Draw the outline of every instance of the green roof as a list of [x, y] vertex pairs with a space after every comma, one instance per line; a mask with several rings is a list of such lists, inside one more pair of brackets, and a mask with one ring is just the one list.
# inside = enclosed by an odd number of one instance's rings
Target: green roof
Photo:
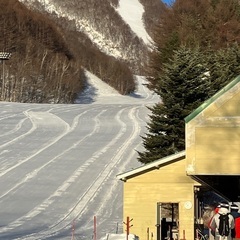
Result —
[[207, 100], [202, 104], [195, 110], [185, 118], [185, 123], [187, 123], [197, 116], [200, 113], [212, 103], [218, 98], [228, 91], [233, 87], [240, 82], [240, 75], [237, 77], [223, 88], [214, 95], [214, 96]]

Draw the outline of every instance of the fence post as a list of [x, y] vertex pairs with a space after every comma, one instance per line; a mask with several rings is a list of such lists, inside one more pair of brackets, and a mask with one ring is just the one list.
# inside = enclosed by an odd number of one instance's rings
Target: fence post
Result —
[[74, 240], [74, 236], [75, 228], [75, 220], [73, 220], [72, 225], [72, 236], [71, 240]]
[[128, 236], [130, 231], [130, 227], [134, 226], [129, 224], [131, 223], [130, 222], [134, 219], [129, 220], [131, 219], [128, 217], [127, 218], [126, 224], [125, 222], [123, 222], [126, 226], [126, 240], [128, 240]]
[[94, 240], [98, 239], [97, 238], [97, 223], [96, 216], [94, 216]]
[[183, 230], [183, 238], [179, 240], [186, 240], [185, 235], [185, 230]]

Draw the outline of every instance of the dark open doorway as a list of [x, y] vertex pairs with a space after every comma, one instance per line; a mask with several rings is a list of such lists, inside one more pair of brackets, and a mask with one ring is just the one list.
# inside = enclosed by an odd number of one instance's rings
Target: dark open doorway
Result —
[[157, 230], [157, 240], [178, 240], [178, 236], [179, 216], [179, 204], [177, 203], [164, 203], [161, 202], [157, 203], [157, 226], [156, 224]]

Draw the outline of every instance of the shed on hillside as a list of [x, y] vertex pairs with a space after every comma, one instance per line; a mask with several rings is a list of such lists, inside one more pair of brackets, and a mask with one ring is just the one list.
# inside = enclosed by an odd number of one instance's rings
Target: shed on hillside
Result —
[[[123, 206], [124, 218], [129, 217], [132, 219], [130, 233], [136, 234], [142, 240], [164, 240], [166, 233], [165, 225], [169, 227], [172, 232], [175, 224], [178, 229], [177, 239], [193, 240], [195, 237], [195, 224], [200, 222], [203, 200], [199, 198], [204, 191], [209, 190], [230, 201], [239, 201], [240, 197], [240, 147], [240, 77], [237, 77], [224, 88], [203, 104], [186, 118], [186, 150], [151, 163], [125, 173], [120, 174], [116, 177], [124, 182], [124, 187]], [[169, 208], [172, 205], [172, 213], [168, 222], [169, 215], [163, 208]]]

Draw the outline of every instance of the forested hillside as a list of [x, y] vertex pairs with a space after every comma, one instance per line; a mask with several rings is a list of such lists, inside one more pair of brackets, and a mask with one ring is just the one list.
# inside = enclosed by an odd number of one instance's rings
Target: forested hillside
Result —
[[66, 41], [65, 35], [61, 28], [60, 28], [46, 17], [38, 13], [31, 12], [22, 4], [15, 0], [1, 0], [0, 17], [0, 25], [3, 36], [0, 40], [0, 48], [2, 52], [11, 52], [11, 59], [3, 62], [4, 68], [4, 78], [1, 82], [1, 95], [0, 99], [6, 101], [29, 102], [72, 102], [75, 94], [83, 89], [84, 79], [84, 75], [80, 59], [76, 58]]
[[139, 153], [139, 161], [142, 163], [148, 163], [169, 155], [174, 154], [185, 149], [185, 118], [205, 101], [211, 97], [224, 87], [240, 74], [240, 4], [239, 0], [175, 0], [172, 6], [165, 9], [160, 16], [153, 38], [155, 43], [155, 48], [151, 55], [149, 67], [149, 74], [150, 86], [161, 98], [161, 103], [157, 104], [150, 108], [151, 111], [150, 120], [147, 127], [148, 132], [143, 138], [143, 144], [146, 150]]
[[238, 0], [175, 0], [171, 8], [165, 8], [161, 15], [153, 37], [155, 43], [157, 47], [157, 51], [153, 51], [153, 56], [151, 56], [151, 76], [156, 76], [151, 79], [154, 86], [154, 78], [159, 76], [159, 71], [165, 63], [169, 62], [175, 50], [176, 50], [182, 45], [186, 46], [190, 48], [200, 47], [202, 52], [206, 52], [215, 51], [221, 49], [225, 49], [234, 43], [240, 44], [240, 4]]
[[126, 94], [135, 90], [134, 74], [144, 74], [145, 67], [148, 60], [149, 48], [131, 30], [129, 26], [117, 13], [118, 1], [97, 1], [93, 0], [85, 1], [76, 0], [66, 1], [57, 0], [48, 5], [45, 1], [15, 0], [0, 0], [1, 4], [0, 26], [4, 37], [0, 39], [0, 51], [12, 53], [9, 61], [4, 61], [4, 77], [1, 75], [0, 94], [0, 100], [23, 102], [40, 102], [69, 103], [73, 102], [77, 94], [84, 89], [85, 81], [84, 69], [89, 70], [122, 94]]

